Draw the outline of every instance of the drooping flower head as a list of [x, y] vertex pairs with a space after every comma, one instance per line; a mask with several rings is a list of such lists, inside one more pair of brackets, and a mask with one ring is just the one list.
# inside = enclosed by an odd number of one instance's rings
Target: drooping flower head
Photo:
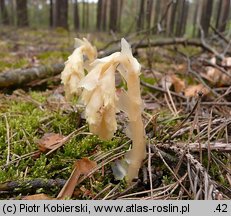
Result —
[[85, 76], [84, 71], [85, 68], [89, 68], [89, 64], [93, 61], [94, 61], [97, 56], [97, 52], [96, 48], [91, 45], [89, 41], [85, 38], [82, 39], [84, 40], [76, 39], [75, 40], [75, 45], [76, 49], [73, 51], [72, 55], [69, 56], [67, 61], [65, 63], [65, 67], [62, 73], [61, 74], [61, 79], [65, 89], [66, 97], [69, 98], [73, 95], [79, 95], [80, 91], [80, 90], [77, 86], [80, 80]]
[[116, 104], [117, 98], [116, 94], [115, 79], [116, 63], [114, 60], [115, 56], [119, 54], [115, 53], [109, 57], [101, 59], [98, 59], [93, 63], [94, 67], [80, 82], [78, 86], [84, 88], [81, 99], [86, 107], [85, 112], [85, 116], [89, 126], [91, 132], [98, 135], [102, 139], [111, 139], [113, 136], [117, 128], [116, 115]]

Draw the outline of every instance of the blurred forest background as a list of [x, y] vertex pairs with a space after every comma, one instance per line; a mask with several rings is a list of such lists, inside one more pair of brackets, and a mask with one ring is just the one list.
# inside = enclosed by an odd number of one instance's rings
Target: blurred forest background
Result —
[[85, 32], [96, 32], [94, 31], [110, 32], [110, 31], [123, 33], [139, 31], [150, 29], [152, 34], [160, 34], [166, 36], [181, 36], [186, 35], [192, 37], [198, 36], [197, 24], [199, 21], [207, 37], [212, 27], [222, 33], [230, 28], [231, 22], [231, 15], [230, 11], [231, 7], [230, 0], [172, 0], [174, 1], [149, 0], [62, 0], [0, 0], [1, 25], [7, 25], [21, 27], [48, 28], [62, 27], [69, 30], [73, 30]]

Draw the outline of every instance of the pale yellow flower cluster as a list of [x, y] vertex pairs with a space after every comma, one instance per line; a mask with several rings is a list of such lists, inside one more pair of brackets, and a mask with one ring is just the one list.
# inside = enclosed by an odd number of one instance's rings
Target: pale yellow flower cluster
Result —
[[[74, 93], [79, 94], [81, 88], [81, 100], [86, 107], [85, 112], [85, 117], [89, 125], [90, 131], [98, 136], [102, 139], [111, 139], [116, 131], [117, 129], [116, 112], [121, 111], [125, 112], [128, 117], [127, 135], [133, 140], [133, 147], [127, 159], [128, 163], [128, 171], [127, 178], [129, 182], [138, 175], [138, 172], [142, 162], [146, 155], [145, 146], [145, 135], [144, 128], [141, 116], [143, 105], [141, 98], [139, 77], [141, 67], [137, 60], [133, 57], [130, 46], [125, 39], [121, 39], [121, 52], [117, 52], [105, 58], [97, 59], [90, 64], [91, 68], [86, 76], [84, 76], [84, 67], [83, 55], [86, 55], [90, 61], [96, 56], [94, 52], [95, 50], [85, 38], [81, 46], [78, 47], [69, 58], [62, 74], [62, 80], [64, 84], [67, 96]], [[127, 90], [122, 89], [119, 94], [116, 93], [115, 78], [115, 74], [118, 71], [127, 84]]]
[[102, 139], [111, 139], [113, 136], [117, 128], [116, 115], [116, 102], [117, 100], [115, 84], [115, 75], [116, 65], [113, 61], [113, 55], [108, 62], [104, 62], [98, 61], [94, 68], [88, 73], [86, 77], [81, 80], [78, 86], [84, 88], [81, 99], [86, 107], [85, 112], [85, 116], [87, 120], [91, 132], [98, 135]]

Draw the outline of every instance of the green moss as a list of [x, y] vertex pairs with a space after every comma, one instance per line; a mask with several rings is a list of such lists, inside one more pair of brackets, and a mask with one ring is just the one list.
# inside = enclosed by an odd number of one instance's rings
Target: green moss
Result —
[[[102, 141], [96, 136], [83, 134], [77, 135], [71, 139], [55, 152], [48, 156], [43, 153], [37, 157], [28, 157], [24, 159], [21, 157], [38, 149], [36, 141], [42, 137], [44, 133], [49, 132], [60, 133], [64, 135], [68, 135], [79, 127], [79, 112], [70, 112], [66, 113], [61, 111], [55, 112], [46, 107], [43, 111], [36, 103], [29, 101], [25, 101], [25, 97], [15, 96], [10, 97], [6, 99], [1, 98], [0, 103], [5, 104], [6, 106], [3, 113], [0, 116], [0, 149], [1, 153], [0, 158], [0, 182], [24, 179], [26, 174], [26, 178], [31, 179], [37, 178], [50, 179], [57, 179], [55, 178], [68, 179], [73, 169], [73, 165], [77, 158], [89, 157], [94, 154], [97, 150], [105, 151], [117, 147], [119, 143], [119, 139], [115, 139], [111, 141]], [[34, 100], [43, 104], [47, 98], [46, 94], [39, 92], [31, 91], [27, 94]], [[16, 163], [5, 166], [6, 164], [8, 153], [8, 148], [6, 124], [6, 118], [8, 123], [11, 138], [10, 139], [10, 161], [16, 160]], [[110, 177], [107, 181], [109, 182]]]
[[48, 52], [44, 52], [40, 54], [36, 57], [38, 57], [38, 59], [43, 60], [48, 60], [46, 59], [50, 60], [48, 59], [53, 58], [60, 59], [58, 58], [66, 59], [67, 59], [67, 58], [70, 54], [70, 52], [56, 51], [46, 51]]
[[49, 51], [38, 54], [37, 57], [41, 64], [49, 65], [50, 64], [60, 62], [65, 62], [70, 54], [70, 52], [65, 51], [61, 50], [63, 51]]
[[77, 129], [73, 123], [73, 119], [71, 118], [71, 114], [65, 114], [61, 112], [55, 112], [57, 113], [52, 113], [52, 119], [51, 123], [49, 127], [49, 130], [54, 132], [56, 133], [60, 133], [66, 135], [67, 135]]
[[202, 51], [201, 50], [201, 49], [197, 47], [193, 46], [179, 46], [179, 51], [185, 54], [185, 55], [192, 56], [197, 54]]
[[13, 69], [22, 68], [28, 65], [28, 60], [25, 58], [17, 59], [11, 58], [13, 59], [1, 60], [0, 63], [0, 71], [3, 71]]
[[153, 85], [156, 83], [156, 79], [152, 77], [147, 77], [142, 74], [141, 73], [140, 79], [144, 81], [146, 83]]
[[55, 28], [56, 33], [60, 34], [58, 35], [62, 35], [62, 34], [66, 36], [67, 34], [68, 36], [68, 31], [64, 28], [60, 27], [56, 27], [58, 28]]
[[[227, 172], [219, 166], [219, 163], [217, 163], [211, 162], [210, 165], [209, 173], [212, 177], [215, 180], [220, 183], [220, 184], [225, 186], [229, 188], [230, 186], [230, 185], [227, 179], [224, 174]], [[212, 156], [225, 165], [227, 165], [228, 170], [231, 166], [230, 163], [229, 158], [224, 155], [218, 153], [218, 152], [214, 152], [213, 151]], [[204, 152], [203, 155], [203, 163], [204, 167], [207, 167], [208, 165], [208, 156], [207, 152]]]
[[164, 175], [163, 178], [163, 183], [164, 185], [168, 185], [174, 183], [174, 179], [170, 176], [168, 175]]
[[4, 170], [2, 169], [0, 169], [0, 182], [11, 181], [16, 180], [18, 179], [18, 175], [17, 168], [16, 168], [12, 166], [10, 167], [9, 168]]
[[41, 103], [44, 103], [46, 100], [46, 96], [43, 96], [45, 95], [40, 92], [32, 91], [28, 93], [30, 94], [29, 95], [35, 100]]
[[158, 63], [156, 62], [161, 63], [163, 63], [167, 61], [165, 60], [167, 59], [163, 58], [164, 57], [156, 52], [153, 53], [155, 53], [152, 57], [153, 62]]
[[47, 159], [45, 155], [41, 155], [37, 160], [35, 160], [34, 164], [29, 171], [31, 178], [45, 178], [43, 179], [49, 178], [49, 172], [48, 174], [46, 166], [47, 162]]

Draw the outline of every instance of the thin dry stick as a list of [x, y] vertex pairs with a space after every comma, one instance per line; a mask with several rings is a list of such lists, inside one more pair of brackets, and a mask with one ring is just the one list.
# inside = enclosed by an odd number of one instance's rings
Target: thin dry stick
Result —
[[[142, 83], [140, 84], [152, 90], [161, 91], [159, 92], [167, 93], [167, 91], [165, 89], [158, 86], [152, 85], [141, 80], [140, 82]], [[185, 100], [188, 99], [184, 96], [175, 92], [169, 90], [171, 94], [172, 95], [183, 99]]]
[[209, 194], [209, 181], [207, 172], [205, 173], [204, 174], [204, 199], [207, 200], [208, 200]]
[[42, 103], [41, 103], [34, 99], [30, 96], [25, 93], [25, 92], [21, 90], [17, 90], [13, 93], [16, 95], [24, 99], [24, 100], [33, 104], [41, 110], [44, 111], [44, 107], [43, 107]]
[[158, 192], [154, 194], [153, 194], [152, 198], [150, 197], [145, 197], [143, 198], [144, 200], [155, 199], [159, 198], [161, 196], [166, 196], [164, 197], [169, 196], [169, 191], [171, 191], [173, 187], [174, 188], [177, 184], [177, 182], [175, 182], [174, 185], [169, 186], [166, 190]]
[[[231, 150], [231, 143], [214, 142], [210, 142], [210, 151], [223, 152], [230, 152]], [[192, 152], [199, 152], [199, 143], [191, 143], [187, 144], [188, 149]], [[202, 150], [207, 150], [208, 152], [208, 147], [207, 143], [202, 143], [201, 146]], [[176, 146], [181, 147], [181, 148], [184, 147], [185, 143], [176, 143]], [[159, 147], [161, 147], [161, 145], [156, 145]]]
[[[176, 182], [174, 183], [173, 183], [169, 185], [154, 189], [153, 190], [153, 197], [154, 197], [154, 193], [156, 192], [158, 194], [155, 194], [155, 195], [159, 195], [165, 193], [173, 188], [178, 183]], [[118, 199], [125, 198], [133, 197], [133, 198], [138, 195], [141, 195], [151, 193], [151, 190], [145, 190], [147, 191], [142, 191], [129, 194], [124, 195], [120, 197], [118, 197]], [[159, 193], [157, 192], [160, 191]]]
[[211, 159], [211, 152], [210, 137], [211, 128], [212, 118], [213, 109], [212, 107], [210, 114], [210, 116], [208, 124], [208, 141], [207, 150], [208, 154], [208, 158], [207, 173], [209, 170]]
[[[199, 120], [199, 116], [200, 104], [201, 100], [199, 100], [195, 115], [195, 120], [194, 118], [197, 132], [197, 134], [200, 134]], [[203, 160], [202, 156], [203, 157], [201, 144], [200, 139], [200, 137], [198, 137], [199, 147], [200, 159], [201, 164], [202, 162], [202, 158]]]
[[[216, 102], [221, 99], [225, 100], [224, 99], [224, 97], [230, 94], [231, 90], [231, 85], [225, 92], [225, 93], [219, 96], [216, 100]], [[224, 101], [221, 102], [224, 103], [228, 105], [230, 104], [228, 103], [227, 103]], [[218, 105], [220, 105], [219, 103]], [[230, 76], [231, 76], [231, 75], [230, 74]]]
[[231, 178], [230, 173], [229, 175], [227, 172], [226, 177], [229, 183], [229, 184], [231, 188]]
[[[191, 154], [188, 153], [184, 156], [187, 158], [188, 162], [189, 165], [188, 165], [190, 169], [193, 167], [199, 172], [197, 174], [195, 174], [195, 171], [193, 175], [192, 176], [192, 180], [194, 176], [196, 178], [198, 179], [194, 181], [195, 183], [194, 185], [192, 182], [192, 190], [195, 184], [196, 186], [198, 183], [199, 174], [200, 172], [201, 177], [203, 178], [205, 172], [207, 172], [199, 161], [194, 158]], [[216, 191], [215, 190], [219, 192], [224, 197], [228, 197], [222, 193], [221, 192], [217, 190], [217, 184], [216, 182], [212, 180], [211, 176], [208, 173], [209, 183], [209, 184], [214, 186], [214, 190], [212, 192]], [[175, 146], [171, 146], [168, 148], [174, 151], [174, 152], [182, 154], [183, 152], [182, 148], [179, 148]], [[198, 187], [195, 187], [195, 191], [196, 189]], [[193, 170], [192, 171], [193, 173]]]
[[22, 128], [22, 131], [25, 138], [25, 141], [30, 147], [31, 145], [27, 137], [26, 132], [24, 128]]
[[[211, 130], [210, 134], [213, 134], [210, 136], [210, 140], [212, 140], [212, 138], [214, 138], [216, 134], [217, 134], [226, 128], [226, 126], [230, 124], [231, 123], [231, 119], [227, 119], [227, 121], [222, 123], [213, 129]], [[207, 134], [206, 134], [202, 136], [201, 135], [201, 139], [208, 137], [207, 136]]]
[[169, 166], [161, 154], [158, 148], [157, 150], [158, 154], [161, 159], [164, 163], [165, 165], [172, 174], [174, 177], [179, 183], [184, 190], [190, 198], [190, 196], [191, 196], [189, 192], [188, 191], [180, 181], [180, 180], [176, 175], [174, 172]]
[[27, 166], [26, 168], [23, 176], [24, 178], [25, 179], [27, 175], [29, 167]]
[[223, 36], [224, 35], [220, 32], [214, 27], [210, 24], [209, 27], [222, 39], [227, 43], [229, 43], [229, 40]]
[[119, 188], [120, 184], [119, 182], [112, 190], [111, 189], [107, 195], [106, 193], [106, 197], [105, 195], [102, 200], [110, 199], [109, 198], [109, 196], [113, 193]]
[[[170, 140], [174, 135], [175, 137], [175, 135], [182, 127], [187, 121], [191, 116], [197, 108], [199, 103], [200, 100], [201, 102], [201, 96], [199, 95], [198, 99], [195, 104], [193, 108], [186, 118], [182, 121], [172, 133], [167, 135], [162, 141], [163, 143], [166, 139]], [[192, 127], [188, 128], [191, 129], [191, 128]]]
[[189, 144], [189, 140], [190, 141], [192, 137], [193, 131], [195, 129], [195, 125], [198, 133], [196, 134], [199, 134], [199, 130], [198, 127], [199, 129], [198, 118], [199, 114], [198, 113], [199, 107], [201, 100], [201, 99], [200, 95], [197, 101], [197, 105], [195, 107], [195, 115], [193, 120], [192, 125], [190, 129], [188, 140], [187, 144], [188, 142]]
[[[156, 120], [156, 118], [157, 118], [159, 114], [157, 113], [153, 115], [152, 114], [148, 121], [145, 125], [144, 129], [145, 128], [146, 129], [149, 124], [154, 120]], [[150, 114], [146, 113], [144, 113], [148, 115]]]
[[[138, 181], [137, 181], [133, 183], [124, 190], [125, 191], [119, 192], [113, 195], [107, 196], [107, 199], [111, 199], [109, 200], [114, 199], [115, 199], [126, 194], [131, 190], [135, 188], [140, 182], [139, 178]], [[113, 193], [115, 191], [114, 189]], [[110, 193], [111, 195], [111, 192]]]
[[[183, 152], [185, 153], [181, 155], [177, 164], [174, 170], [174, 173], [177, 175], [183, 162], [184, 157], [186, 152], [186, 150]], [[185, 144], [184, 147], [185, 148]]]
[[167, 88], [167, 93], [173, 108], [175, 114], [174, 115], [175, 117], [178, 113], [178, 112], [175, 105], [173, 101], [173, 99], [169, 90], [169, 88]]
[[[217, 126], [210, 131], [210, 134], [213, 134], [210, 136], [210, 140], [212, 140], [212, 139], [218, 132], [222, 130], [228, 125], [231, 123], [231, 118], [226, 119], [223, 118], [219, 119], [219, 121], [214, 120], [213, 123], [216, 124], [217, 122], [218, 126]], [[207, 137], [207, 133], [204, 133], [206, 134], [200, 136], [200, 139], [206, 139]], [[196, 139], [198, 138], [200, 134], [199, 134], [195, 136], [195, 140]], [[206, 129], [202, 130], [206, 132], [207, 131]]]
[[193, 186], [193, 190], [195, 193], [194, 197], [196, 197], [198, 194], [197, 187], [198, 189], [199, 181], [199, 169], [200, 168], [196, 167], [196, 173], [194, 172], [192, 172], [194, 177], [194, 181], [192, 182], [194, 182]]
[[[171, 193], [172, 195], [174, 191], [178, 188], [179, 184], [178, 182], [175, 182], [175, 185], [174, 185], [170, 188], [169, 189], [156, 194], [154, 195], [156, 196], [150, 197], [145, 198], [145, 200], [152, 199], [165, 199], [167, 198], [172, 199], [172, 197], [170, 197]], [[187, 172], [185, 175], [180, 178], [180, 182], [183, 182], [187, 176]], [[163, 193], [167, 193], [168, 191], [168, 194], [161, 196], [159, 196]]]
[[151, 154], [150, 141], [148, 144], [148, 165], [149, 179], [150, 183], [151, 197], [153, 197], [153, 190], [152, 192], [153, 189], [152, 178], [151, 163], [151, 158], [152, 158]]
[[[166, 89], [167, 94], [166, 96], [165, 94], [164, 96], [166, 101], [169, 108], [175, 117], [177, 115], [177, 111], [172, 99], [169, 89], [167, 85], [167, 81], [165, 79], [164, 86], [165, 84], [164, 88]], [[167, 98], [167, 95], [168, 95], [169, 98], [172, 105], [172, 108], [170, 105]]]
[[202, 188], [201, 184], [199, 189], [200, 190], [198, 190], [196, 195], [194, 199], [196, 200], [203, 199], [201, 198], [200, 198], [202, 194]]
[[218, 167], [222, 167], [227, 173], [231, 174], [231, 167], [230, 167], [226, 165], [230, 163], [225, 164], [215, 156], [213, 155], [215, 154], [211, 154], [211, 158], [215, 161], [213, 162], [216, 163]]
[[229, 42], [225, 49], [224, 50], [222, 54], [224, 57], [226, 55], [229, 50], [229, 49], [231, 45], [231, 40], [229, 40]]
[[94, 161], [97, 161], [95, 162], [102, 160], [108, 156], [115, 153], [117, 151], [123, 148], [130, 143], [131, 143], [131, 140], [128, 141], [116, 148], [108, 151], [109, 152], [101, 153], [101, 154], [96, 156], [95, 158], [94, 156]]
[[225, 131], [226, 144], [228, 144], [229, 140], [228, 128], [226, 124]]
[[175, 117], [175, 113], [171, 106], [169, 102], [166, 94], [164, 94], [164, 97], [169, 109], [172, 113]]
[[205, 48], [206, 48], [212, 52], [216, 57], [222, 60], [223, 58], [224, 60], [224, 56], [218, 52], [212, 47], [207, 44], [205, 40], [205, 37], [203, 29], [200, 23], [198, 22], [201, 38], [200, 37], [201, 42]]
[[40, 153], [40, 152], [41, 151], [37, 150], [36, 151], [28, 153], [17, 158], [11, 161], [7, 164], [0, 166], [0, 168], [3, 168], [1, 169], [5, 168], [11, 164], [13, 164], [19, 162], [20, 160], [35, 156], [36, 155]]
[[205, 82], [202, 78], [197, 71], [193, 70], [191, 65], [191, 61], [189, 57], [184, 55], [184, 57], [186, 57], [188, 64], [188, 72], [195, 76], [201, 83], [201, 84], [211, 91], [216, 97], [217, 97], [221, 96]]
[[7, 117], [5, 114], [4, 116], [6, 124], [7, 136], [6, 140], [7, 138], [7, 145], [8, 143], [7, 150], [7, 156], [6, 165], [8, 165], [10, 161], [10, 129]]
[[187, 162], [187, 170], [189, 178], [189, 182], [190, 182], [191, 189], [194, 195], [194, 197], [196, 193], [193, 186], [193, 180], [191, 179], [193, 179], [192, 175], [192, 171], [190, 166], [189, 159]]
[[[170, 191], [170, 194], [174, 194], [172, 193], [178, 188], [179, 184], [175, 184], [177, 185]], [[185, 174], [185, 176], [184, 174], [180, 180], [181, 180], [182, 183], [188, 175], [187, 171]]]
[[57, 197], [57, 198], [64, 199], [66, 197], [71, 197], [74, 191], [75, 187], [76, 184], [81, 174], [80, 170], [76, 167], [75, 167], [72, 172], [69, 178], [66, 182], [65, 184], [59, 193]]

